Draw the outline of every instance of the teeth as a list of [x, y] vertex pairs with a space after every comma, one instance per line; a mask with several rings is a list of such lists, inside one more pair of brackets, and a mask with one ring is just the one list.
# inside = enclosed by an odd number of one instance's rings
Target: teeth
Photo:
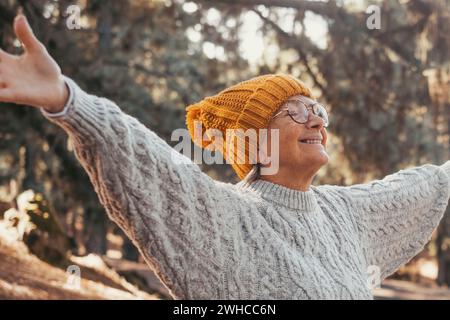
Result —
[[321, 142], [321, 140], [320, 140], [314, 139], [316, 140], [305, 140], [306, 143], [311, 144], [320, 144]]

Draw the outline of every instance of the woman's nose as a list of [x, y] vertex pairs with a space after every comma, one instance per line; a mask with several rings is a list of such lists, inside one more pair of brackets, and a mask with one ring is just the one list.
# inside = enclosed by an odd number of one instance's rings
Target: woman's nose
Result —
[[308, 116], [308, 120], [306, 124], [307, 127], [311, 129], [311, 128], [322, 129], [325, 125], [325, 124], [324, 120], [320, 117], [316, 115], [311, 111], [313, 110], [309, 110]]

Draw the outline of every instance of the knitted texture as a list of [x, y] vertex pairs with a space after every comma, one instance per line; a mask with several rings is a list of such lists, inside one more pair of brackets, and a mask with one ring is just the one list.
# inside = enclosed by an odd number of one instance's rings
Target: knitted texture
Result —
[[[227, 141], [226, 129], [243, 129], [241, 130], [267, 128], [270, 118], [289, 97], [300, 94], [312, 98], [311, 90], [301, 81], [287, 74], [270, 74], [260, 76], [241, 82], [226, 89], [214, 96], [208, 97], [197, 103], [187, 107], [186, 123], [194, 143], [204, 148], [210, 147], [211, 142], [202, 138], [208, 129], [216, 129], [220, 131], [223, 138], [223, 144], [216, 148], [223, 153], [225, 159], [234, 158], [230, 163], [240, 179], [244, 178], [252, 168], [252, 155], [249, 150], [257, 150], [253, 144], [259, 142], [251, 141], [243, 141], [239, 143], [239, 135], [231, 142]], [[197, 136], [194, 136], [195, 121], [200, 124], [202, 129]], [[227, 148], [233, 142], [233, 147], [229, 154]], [[246, 148], [239, 153], [239, 149], [241, 145]]]
[[442, 166], [429, 164], [401, 171], [370, 183], [346, 187], [326, 185], [311, 188], [305, 192], [294, 190], [259, 179], [249, 186], [243, 183], [231, 184], [215, 181], [205, 174], [192, 162], [173, 160], [188, 159], [172, 149], [168, 144], [134, 118], [124, 113], [111, 101], [85, 93], [71, 79], [65, 79], [74, 95], [64, 112], [54, 115], [43, 112], [48, 119], [62, 127], [68, 134], [73, 144], [76, 156], [86, 170], [109, 217], [117, 223], [133, 241], [150, 267], [165, 285], [175, 299], [372, 299], [372, 293], [368, 285], [370, 277], [379, 269], [381, 281], [421, 251], [441, 219], [448, 204], [450, 189], [450, 161]]

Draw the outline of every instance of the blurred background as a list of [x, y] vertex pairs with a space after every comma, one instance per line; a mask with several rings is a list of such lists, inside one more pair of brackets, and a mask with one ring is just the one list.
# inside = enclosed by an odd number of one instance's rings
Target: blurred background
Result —
[[[347, 0], [322, 1], [264, 0], [193, 1], [175, 0], [30, 0], [0, 0], [0, 47], [11, 53], [21, 53], [20, 43], [16, 40], [11, 25], [19, 9], [27, 16], [36, 34], [67, 75], [87, 91], [113, 100], [126, 112], [136, 117], [172, 145], [170, 138], [172, 130], [185, 127], [185, 107], [236, 83], [261, 74], [281, 72], [290, 73], [312, 87], [317, 98], [326, 105], [331, 116], [329, 148], [330, 164], [319, 172], [314, 184], [355, 184], [377, 179], [406, 167], [428, 163], [441, 164], [450, 158], [450, 0], [389, 0], [381, 1]], [[0, 298], [64, 299], [69, 298], [167, 298], [167, 292], [145, 265], [134, 247], [115, 224], [109, 221], [86, 174], [76, 159], [66, 135], [61, 129], [45, 120], [38, 111], [29, 107], [10, 107], [0, 104]], [[378, 299], [435, 298], [450, 299], [450, 217], [448, 211], [439, 228], [423, 252], [386, 281], [376, 292]], [[201, 166], [214, 179], [231, 182], [239, 181], [230, 167], [223, 165]], [[81, 288], [70, 289], [67, 270], [74, 265], [79, 267]]]

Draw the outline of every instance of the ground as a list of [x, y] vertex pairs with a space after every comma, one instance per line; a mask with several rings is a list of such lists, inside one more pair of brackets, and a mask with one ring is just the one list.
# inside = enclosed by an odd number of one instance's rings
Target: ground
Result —
[[[21, 242], [9, 236], [0, 225], [0, 299], [150, 299], [159, 299], [158, 294], [150, 294], [140, 290], [128, 282], [116, 272], [103, 263], [99, 257], [92, 255], [82, 258], [73, 257], [74, 264], [80, 266], [81, 276], [80, 281], [68, 275], [65, 270], [55, 267], [39, 259], [28, 251], [27, 247]], [[76, 287], [78, 282], [80, 286]]]

